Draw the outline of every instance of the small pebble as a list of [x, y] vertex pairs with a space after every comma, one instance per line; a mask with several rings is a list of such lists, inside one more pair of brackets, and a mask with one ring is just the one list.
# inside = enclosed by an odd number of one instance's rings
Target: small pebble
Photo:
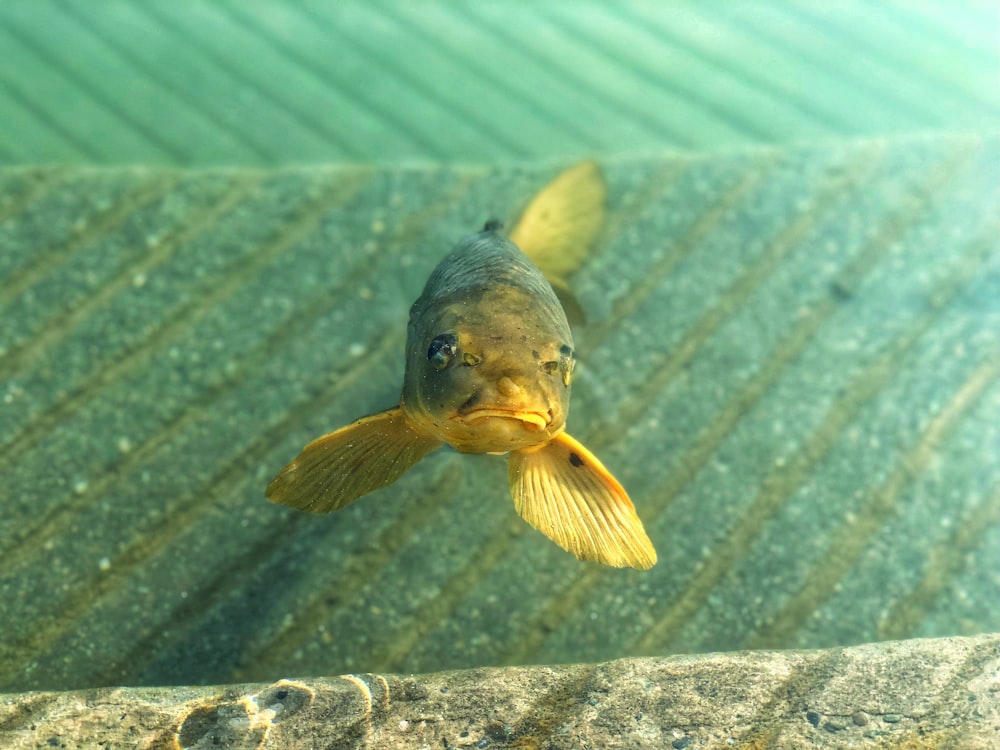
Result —
[[883, 720], [888, 723], [897, 723], [902, 720], [902, 716], [898, 714], [887, 714], [883, 716]]
[[813, 711], [807, 711], [805, 715], [806, 719], [811, 725], [815, 727], [819, 725], [820, 720], [820, 716], [817, 712]]
[[857, 726], [865, 726], [869, 723], [869, 718], [866, 712], [862, 711], [857, 711], [852, 715], [852, 719], [853, 723]]
[[673, 748], [677, 750], [681, 750], [689, 746], [693, 739], [689, 736], [685, 736], [674, 740], [671, 744]]

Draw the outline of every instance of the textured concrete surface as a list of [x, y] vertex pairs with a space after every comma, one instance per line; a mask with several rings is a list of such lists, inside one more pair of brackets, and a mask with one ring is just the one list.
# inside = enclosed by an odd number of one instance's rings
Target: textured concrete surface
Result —
[[970, 634], [1000, 630], [1000, 186], [1000, 141], [993, 137], [945, 136], [607, 163], [611, 218], [598, 252], [572, 280], [591, 322], [576, 334], [579, 365], [568, 426], [627, 486], [661, 558], [646, 574], [579, 563], [522, 522], [508, 498], [502, 459], [436, 452], [398, 483], [330, 516], [316, 517], [272, 505], [262, 496], [266, 483], [309, 439], [398, 399], [407, 307], [452, 241], [490, 216], [509, 216], [558, 170], [316, 169], [211, 171], [16, 169], [0, 171], [0, 665], [0, 690], [65, 689], [109, 685], [217, 684], [347, 672], [424, 672], [492, 665], [598, 662], [630, 656], [769, 648], [819, 648], [906, 637]]
[[596, 0], [554, 3], [493, 0], [487, 3], [384, 0], [177, 0], [167, 3], [138, 0], [3, 0], [0, 11], [0, 164], [151, 164], [183, 166], [343, 163], [494, 163], [575, 158], [911, 133], [935, 129], [992, 130], [1000, 118], [1000, 13], [995, 3], [924, 0], [903, 3], [863, 2], [607, 2]]
[[432, 748], [566, 748], [698, 748], [957, 748], [983, 750], [1000, 746], [1000, 636], [891, 642], [814, 652], [747, 652], [661, 659], [625, 659], [602, 664], [477, 670], [410, 676], [367, 674], [202, 688], [126, 688], [0, 696], [0, 741], [6, 750], [39, 748], [241, 748], [396, 750]]

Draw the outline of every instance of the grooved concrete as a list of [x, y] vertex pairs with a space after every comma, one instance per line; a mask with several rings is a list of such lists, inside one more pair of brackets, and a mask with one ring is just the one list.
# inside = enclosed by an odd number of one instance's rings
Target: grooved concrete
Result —
[[598, 251], [572, 280], [591, 322], [576, 334], [581, 359], [568, 426], [628, 487], [661, 558], [648, 574], [581, 564], [523, 524], [510, 505], [502, 460], [439, 451], [393, 486], [328, 517], [307, 516], [267, 503], [263, 486], [309, 439], [398, 399], [407, 306], [454, 240], [492, 216], [511, 216], [557, 168], [507, 169], [66, 170], [0, 169], [0, 602], [0, 690], [59, 689], [115, 684], [217, 683], [356, 671], [413, 672], [488, 665], [604, 661], [623, 656], [765, 648], [828, 647], [893, 638], [971, 634], [998, 630], [1000, 534], [1000, 251], [998, 226], [1000, 142], [995, 137], [939, 136], [604, 162], [610, 186], [610, 219]]

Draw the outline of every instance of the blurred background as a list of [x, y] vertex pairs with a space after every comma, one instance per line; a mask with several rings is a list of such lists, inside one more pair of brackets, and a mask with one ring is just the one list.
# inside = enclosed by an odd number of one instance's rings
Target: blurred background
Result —
[[288, 2], [183, 0], [167, 3], [130, 0], [6, 0], [0, 10], [0, 160], [8, 164], [150, 164], [180, 166], [352, 163], [502, 163], [725, 147], [906, 133], [915, 131], [995, 128], [1000, 111], [996, 2], [755, 2], [741, 3], [571, 2]]

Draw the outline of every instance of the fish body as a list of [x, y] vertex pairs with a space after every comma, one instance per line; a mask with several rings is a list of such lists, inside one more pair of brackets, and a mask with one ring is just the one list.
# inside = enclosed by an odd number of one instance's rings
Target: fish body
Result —
[[436, 268], [410, 312], [406, 352], [406, 368], [401, 407], [414, 426], [465, 453], [504, 453], [546, 443], [563, 431], [569, 406], [570, 379], [574, 363], [572, 334], [562, 306], [539, 269], [492, 224], [481, 232], [464, 239]]
[[577, 557], [619, 567], [650, 568], [657, 556], [625, 490], [596, 457], [565, 431], [575, 359], [571, 329], [556, 289], [568, 295], [565, 277], [582, 261], [603, 219], [604, 187], [599, 170], [589, 162], [565, 171], [535, 198], [508, 239], [495, 221], [460, 241], [433, 271], [409, 315], [404, 381], [399, 406], [361, 419], [312, 442], [268, 484], [267, 496], [274, 501], [316, 513], [340, 509], [362, 495], [392, 483], [425, 455], [446, 443], [462, 453], [508, 454], [508, 484], [517, 511], [527, 522]]

